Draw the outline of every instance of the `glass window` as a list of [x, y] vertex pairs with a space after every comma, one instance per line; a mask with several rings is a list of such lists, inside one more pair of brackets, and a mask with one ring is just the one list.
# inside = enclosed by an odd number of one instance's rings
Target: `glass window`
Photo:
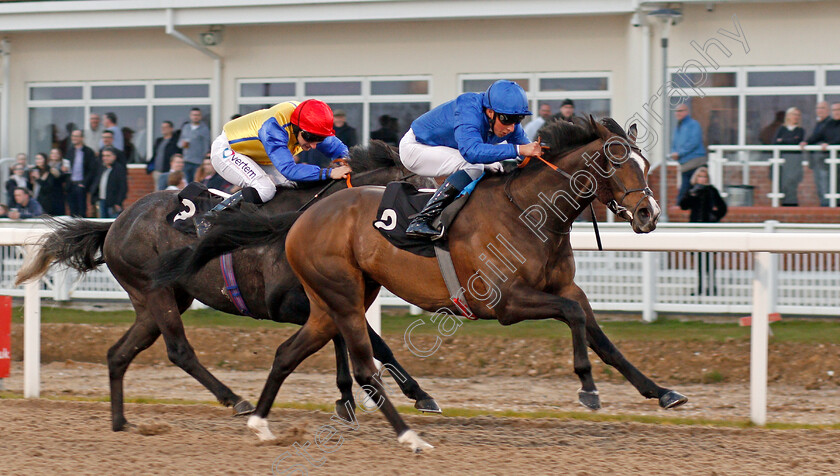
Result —
[[115, 85], [113, 86], [92, 86], [91, 91], [91, 99], [123, 99], [146, 98], [146, 89], [145, 85]]
[[362, 138], [363, 116], [363, 103], [334, 103], [330, 102], [329, 105], [332, 109], [334, 114], [339, 111], [343, 111], [346, 115], [346, 125], [355, 129], [355, 140], [350, 140], [351, 134], [343, 135], [338, 129], [336, 132], [337, 136], [344, 141], [348, 147], [358, 144]]
[[834, 70], [832, 71], [826, 71], [826, 85], [831, 86], [835, 86], [840, 85], [840, 70]]
[[209, 84], [159, 84], [154, 86], [154, 96], [157, 98], [205, 98], [209, 97]]
[[[485, 92], [489, 87], [491, 85], [499, 79], [467, 79], [463, 81], [463, 92]], [[528, 78], [505, 78], [517, 83], [527, 92], [529, 89], [529, 84], [530, 82]]]
[[540, 78], [540, 91], [593, 91], [608, 90], [608, 78], [604, 77], [583, 77], [579, 78]]
[[840, 103], [840, 94], [826, 94], [823, 99], [829, 103], [829, 105], [836, 103]]
[[84, 127], [84, 107], [34, 107], [29, 110], [29, 156], [42, 152], [48, 153], [51, 148], [58, 148], [64, 152], [70, 147], [69, 138], [71, 131]]
[[371, 95], [411, 95], [422, 94], [424, 95], [429, 93], [429, 84], [427, 80], [395, 80], [391, 81], [371, 81]]
[[83, 98], [83, 90], [82, 86], [51, 86], [49, 87], [32, 87], [30, 90], [30, 100], [78, 100]]
[[[575, 107], [574, 114], [586, 116], [591, 114], [597, 119], [610, 116], [611, 106], [609, 99], [573, 99]], [[559, 114], [563, 99], [557, 99], [555, 100], [540, 100], [538, 104], [541, 105], [546, 104], [550, 105], [552, 114]], [[531, 111], [536, 114], [538, 111]]]
[[706, 73], [704, 80], [702, 73], [674, 73], [670, 76], [673, 82], [677, 87], [688, 89], [689, 88], [707, 88], [730, 87], [736, 87], [737, 74], [732, 71], [727, 73]]
[[240, 115], [244, 115], [258, 110], [265, 109], [272, 107], [275, 104], [241, 104], [238, 110]]
[[[140, 163], [144, 161], [146, 148], [145, 144], [139, 151], [136, 145], [138, 138], [145, 142], [146, 140], [146, 120], [147, 106], [92, 106], [90, 109], [91, 113], [97, 113], [104, 119], [106, 113], [112, 112], [116, 115], [117, 121], [117, 125], [120, 129], [123, 135], [123, 140], [122, 149], [126, 156], [129, 163]], [[115, 144], [119, 149], [120, 147], [116, 142]]]
[[431, 104], [428, 102], [403, 102], [399, 103], [372, 103], [370, 106], [370, 118], [369, 129], [373, 138], [381, 135], [387, 137], [390, 131], [396, 132], [397, 139], [397, 143], [408, 130], [412, 122], [426, 112], [430, 111]]
[[815, 71], [770, 71], [766, 72], [747, 72], [747, 82], [749, 87], [774, 87], [797, 86], [811, 86], [815, 85]]
[[243, 97], [291, 97], [296, 96], [296, 84], [293, 82], [275, 82], [273, 83], [242, 83], [240, 87], [240, 95]]
[[785, 111], [790, 107], [794, 106], [800, 109], [802, 113], [802, 127], [808, 132], [813, 130], [815, 123], [815, 115], [816, 95], [764, 95], [760, 96], [746, 96], [747, 107], [746, 116], [747, 123], [746, 138], [746, 144], [751, 145], [766, 144], [771, 143], [777, 129], [780, 125], [779, 117], [783, 123]]
[[309, 82], [305, 83], [305, 96], [325, 96], [348, 95], [361, 95], [361, 81], [336, 81], [334, 82]]
[[[698, 97], [685, 98], [690, 109], [690, 116], [700, 123], [705, 145], [729, 145], [738, 144], [738, 125], [739, 103], [738, 96], [707, 96], [702, 98]], [[672, 112], [670, 125], [676, 127], [676, 119]]]

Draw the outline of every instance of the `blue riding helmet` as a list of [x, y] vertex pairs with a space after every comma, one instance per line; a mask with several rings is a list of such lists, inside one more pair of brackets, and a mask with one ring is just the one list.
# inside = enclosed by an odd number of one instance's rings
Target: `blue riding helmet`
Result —
[[483, 107], [490, 109], [500, 114], [515, 115], [533, 115], [528, 106], [528, 100], [525, 92], [517, 83], [507, 80], [498, 80], [490, 86], [484, 94], [483, 101]]

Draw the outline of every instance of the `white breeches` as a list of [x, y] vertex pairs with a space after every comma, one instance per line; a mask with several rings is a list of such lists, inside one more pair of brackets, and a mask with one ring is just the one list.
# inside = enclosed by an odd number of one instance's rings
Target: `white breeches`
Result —
[[467, 172], [474, 181], [485, 171], [502, 171], [502, 163], [484, 164], [474, 164], [467, 162], [457, 149], [444, 146], [431, 146], [419, 143], [413, 131], [409, 129], [399, 144], [400, 159], [403, 165], [410, 171], [426, 177], [435, 177], [448, 176], [460, 170]]
[[261, 199], [266, 202], [273, 198], [276, 192], [276, 185], [293, 188], [295, 183], [285, 178], [272, 164], [266, 165], [257, 164], [253, 159], [235, 151], [231, 148], [225, 133], [223, 131], [214, 141], [211, 146], [211, 161], [214, 168], [225, 180], [240, 187], [252, 187], [256, 189]]

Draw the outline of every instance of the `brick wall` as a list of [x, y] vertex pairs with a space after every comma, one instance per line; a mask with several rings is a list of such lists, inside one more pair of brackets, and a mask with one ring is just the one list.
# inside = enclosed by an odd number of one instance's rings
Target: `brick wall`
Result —
[[124, 202], [125, 206], [131, 205], [140, 198], [154, 191], [155, 187], [153, 182], [152, 175], [146, 173], [146, 166], [142, 164], [130, 164], [128, 167], [128, 193], [126, 201]]

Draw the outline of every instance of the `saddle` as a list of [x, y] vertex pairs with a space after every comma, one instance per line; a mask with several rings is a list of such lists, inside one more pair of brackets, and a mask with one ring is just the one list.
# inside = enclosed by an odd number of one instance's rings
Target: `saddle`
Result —
[[[392, 182], [387, 185], [377, 212], [377, 218], [372, 225], [394, 246], [417, 255], [425, 257], [432, 257], [436, 255], [434, 249], [436, 244], [441, 245], [448, 251], [448, 245], [445, 237], [434, 242], [427, 239], [406, 236], [405, 231], [414, 215], [421, 211], [430, 198], [433, 192], [419, 190], [413, 185], [407, 182]], [[457, 198], [454, 202], [447, 206], [433, 224], [437, 227], [442, 226], [447, 230], [468, 198], [466, 194]]]
[[[387, 185], [377, 213], [377, 218], [372, 225], [394, 246], [420, 256], [437, 258], [438, 264], [456, 313], [469, 319], [477, 319], [467, 304], [464, 288], [460, 284], [449, 250], [448, 242], [445, 236], [433, 242], [427, 239], [409, 237], [404, 233], [413, 216], [423, 209], [433, 192], [421, 192], [408, 182], [392, 182]], [[449, 229], [456, 216], [468, 200], [469, 194], [465, 194], [458, 197], [444, 209], [440, 216], [433, 223], [434, 227]]]
[[213, 189], [208, 189], [206, 185], [198, 182], [192, 182], [178, 193], [178, 206], [166, 216], [166, 222], [180, 232], [190, 235], [196, 235], [195, 219], [202, 216], [216, 205], [229, 196], [227, 193]]

